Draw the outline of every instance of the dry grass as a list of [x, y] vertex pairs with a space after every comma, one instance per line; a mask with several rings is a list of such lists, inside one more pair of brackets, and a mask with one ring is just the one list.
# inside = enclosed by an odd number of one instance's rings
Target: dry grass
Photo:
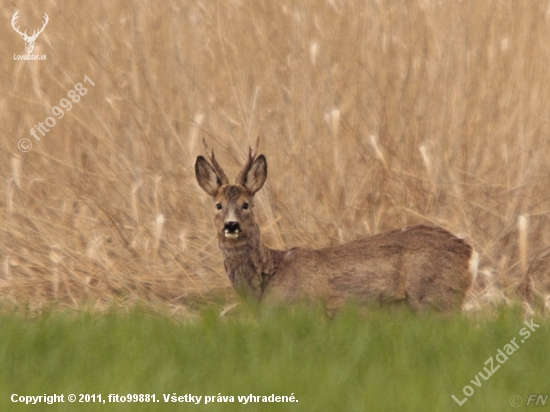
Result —
[[[195, 183], [193, 165], [203, 136], [215, 147], [221, 164], [234, 176], [250, 142], [261, 133], [260, 150], [268, 156], [270, 173], [266, 187], [256, 197], [265, 240], [272, 247], [306, 246], [320, 247], [419, 222], [435, 223], [469, 238], [481, 256], [481, 275], [468, 305], [475, 308], [484, 301], [519, 300], [515, 291], [521, 280], [522, 264], [529, 268], [541, 297], [549, 292], [550, 246], [550, 121], [550, 7], [547, 1], [357, 1], [198, 1], [77, 3], [51, 0], [22, 5], [10, 0], [1, 5], [0, 48], [3, 52], [0, 80], [1, 177], [0, 192], [0, 300], [34, 306], [56, 302], [71, 307], [90, 305], [99, 309], [116, 302], [173, 303], [175, 311], [192, 302], [234, 299], [214, 239], [211, 204]], [[51, 108], [87, 75], [97, 84], [38, 143], [29, 135], [29, 128], [51, 115]], [[24, 43], [8, 24], [19, 7], [21, 28], [39, 26], [42, 13], [48, 13], [51, 21], [38, 39], [34, 53], [47, 55], [47, 62], [14, 61], [12, 54], [23, 54]], [[521, 255], [518, 216], [526, 215], [528, 224]], [[32, 151], [22, 154], [17, 147], [20, 138], [32, 139]]]

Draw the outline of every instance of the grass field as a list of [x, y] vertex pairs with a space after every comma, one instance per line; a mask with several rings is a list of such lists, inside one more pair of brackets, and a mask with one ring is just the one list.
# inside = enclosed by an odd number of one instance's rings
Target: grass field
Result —
[[[154, 312], [138, 310], [126, 315], [117, 312], [104, 315], [55, 313], [31, 319], [5, 314], [0, 318], [0, 409], [14, 411], [46, 410], [51, 411], [203, 410], [214, 411], [238, 410], [271, 411], [296, 410], [319, 411], [441, 411], [445, 410], [496, 411], [517, 410], [510, 405], [510, 397], [520, 395], [524, 406], [529, 394], [549, 394], [550, 343], [550, 322], [535, 320], [535, 331], [521, 344], [520, 330], [526, 326], [518, 312], [509, 310], [490, 320], [476, 321], [459, 318], [443, 319], [436, 317], [419, 318], [403, 311], [375, 311], [366, 319], [351, 309], [330, 320], [313, 310], [252, 311], [242, 308], [222, 319], [215, 312], [207, 311], [193, 322], [176, 322]], [[21, 405], [8, 401], [13, 393], [20, 395], [65, 394], [65, 402], [52, 405]], [[238, 396], [295, 395], [298, 403], [240, 403]], [[129, 394], [156, 394], [157, 403], [109, 403], [108, 394]], [[106, 404], [67, 403], [67, 395], [72, 394], [101, 394]], [[203, 396], [198, 405], [185, 403], [165, 403], [163, 395]], [[497, 353], [515, 337], [520, 348], [498, 366]], [[219, 395], [234, 396], [234, 402], [204, 404], [206, 395], [215, 398]], [[460, 402], [464, 399], [463, 388], [468, 384], [475, 391], [461, 407], [450, 397], [454, 394]], [[486, 381], [477, 377], [481, 387], [471, 383], [485, 367], [496, 369]], [[495, 365], [484, 364], [492, 356]]]

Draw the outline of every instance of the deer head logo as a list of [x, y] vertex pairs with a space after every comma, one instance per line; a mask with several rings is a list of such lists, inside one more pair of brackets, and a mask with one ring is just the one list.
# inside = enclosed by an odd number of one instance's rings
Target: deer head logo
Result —
[[26, 33], [26, 29], [24, 32], [19, 31], [19, 27], [16, 27], [16, 21], [18, 17], [18, 11], [16, 11], [13, 17], [11, 22], [12, 26], [17, 33], [19, 33], [25, 42], [25, 47], [27, 54], [33, 53], [34, 48], [36, 39], [42, 32], [45, 28], [49, 20], [49, 18], [47, 14], [44, 15], [44, 22], [42, 27], [39, 31], [34, 30], [33, 34], [29, 37]]

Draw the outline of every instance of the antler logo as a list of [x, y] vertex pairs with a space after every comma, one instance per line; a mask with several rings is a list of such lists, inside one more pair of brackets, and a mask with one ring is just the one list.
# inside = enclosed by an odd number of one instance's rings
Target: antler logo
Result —
[[21, 36], [25, 42], [25, 48], [28, 55], [33, 52], [35, 46], [35, 42], [37, 38], [42, 32], [45, 28], [49, 20], [48, 16], [45, 12], [44, 18], [45, 20], [41, 29], [37, 31], [35, 29], [31, 37], [26, 34], [27, 29], [22, 33], [17, 26], [16, 28], [16, 21], [18, 17], [18, 11], [16, 11], [12, 19], [11, 23], [13, 28], [17, 33], [21, 35]]

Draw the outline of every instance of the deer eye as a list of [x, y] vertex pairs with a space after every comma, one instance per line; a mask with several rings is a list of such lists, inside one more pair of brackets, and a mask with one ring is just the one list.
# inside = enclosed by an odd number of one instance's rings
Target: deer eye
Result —
[[217, 203], [216, 205], [216, 209], [218, 210], [222, 210], [222, 208], [223, 208], [221, 203]]
[[249, 203], [245, 202], [244, 204], [243, 202], [242, 208], [246, 210], [249, 209]]

